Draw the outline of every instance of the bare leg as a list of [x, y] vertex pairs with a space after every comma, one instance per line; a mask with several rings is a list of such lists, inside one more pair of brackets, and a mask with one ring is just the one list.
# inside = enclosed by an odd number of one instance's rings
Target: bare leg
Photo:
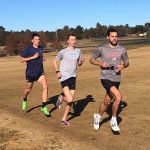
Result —
[[67, 106], [66, 106], [64, 114], [62, 120], [66, 120], [67, 118], [67, 116], [71, 108], [73, 101], [74, 97], [72, 95], [74, 93], [73, 90], [71, 95], [71, 93], [71, 92], [67, 86], [66, 85], [63, 89], [63, 91], [65, 95], [65, 101], [67, 102]]
[[115, 99], [115, 100], [113, 104], [112, 110], [112, 114], [115, 118], [116, 117], [118, 110], [120, 102], [122, 98], [121, 94], [117, 88], [113, 86], [113, 88], [112, 86], [110, 90]]
[[42, 84], [43, 88], [42, 97], [42, 102], [46, 102], [47, 101], [48, 93], [48, 88], [47, 81], [45, 75], [42, 75], [38, 80], [39, 83]]
[[29, 94], [32, 89], [33, 85], [33, 82], [27, 82], [26, 85], [24, 92], [24, 94], [23, 99], [27, 99], [28, 94]]
[[103, 102], [101, 103], [99, 113], [101, 117], [105, 111], [106, 112], [108, 105], [110, 105], [110, 104], [112, 97], [110, 93], [106, 93], [105, 97]]

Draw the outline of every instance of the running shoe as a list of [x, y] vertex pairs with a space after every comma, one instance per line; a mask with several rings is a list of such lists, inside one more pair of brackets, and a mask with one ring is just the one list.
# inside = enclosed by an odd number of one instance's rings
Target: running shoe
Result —
[[100, 125], [100, 115], [95, 113], [94, 116], [94, 129], [97, 130], [99, 129]]
[[41, 111], [47, 116], [50, 115], [50, 114], [46, 106], [42, 108], [41, 107]]
[[119, 131], [120, 131], [120, 130], [119, 126], [118, 126], [116, 121], [111, 120], [110, 123], [112, 130], [116, 132]]

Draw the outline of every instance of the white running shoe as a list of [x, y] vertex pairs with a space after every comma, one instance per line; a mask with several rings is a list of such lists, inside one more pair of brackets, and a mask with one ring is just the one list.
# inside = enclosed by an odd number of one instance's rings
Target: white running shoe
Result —
[[116, 132], [119, 131], [120, 131], [120, 130], [119, 126], [118, 126], [116, 121], [111, 120], [110, 123], [112, 130]]
[[97, 130], [99, 129], [100, 125], [100, 115], [95, 113], [94, 116], [94, 129]]
[[61, 94], [60, 96], [59, 94], [58, 99], [56, 103], [57, 108], [60, 109], [61, 108], [61, 104], [63, 100], [63, 96]]

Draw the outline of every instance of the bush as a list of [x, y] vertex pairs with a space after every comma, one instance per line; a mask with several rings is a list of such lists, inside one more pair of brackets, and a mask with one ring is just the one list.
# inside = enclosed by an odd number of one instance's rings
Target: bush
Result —
[[55, 42], [52, 42], [50, 46], [52, 49], [56, 49], [56, 50], [64, 48], [63, 47], [61, 43], [62, 42], [57, 41], [53, 41]]

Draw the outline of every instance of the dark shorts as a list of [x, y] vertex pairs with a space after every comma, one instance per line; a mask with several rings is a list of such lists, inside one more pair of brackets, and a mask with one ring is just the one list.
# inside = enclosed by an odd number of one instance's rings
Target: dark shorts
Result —
[[118, 90], [120, 83], [121, 82], [114, 82], [109, 80], [103, 79], [101, 79], [101, 82], [104, 88], [106, 89], [107, 93], [110, 93], [110, 90], [112, 86], [115, 86]]
[[66, 86], [69, 87], [70, 90], [75, 90], [76, 86], [76, 78], [74, 77], [72, 77], [66, 80], [61, 82], [62, 89], [63, 88]]
[[34, 82], [38, 80], [43, 74], [44, 76], [44, 72], [42, 73], [41, 73], [38, 75], [34, 76], [30, 76], [26, 75], [26, 81], [29, 82]]

